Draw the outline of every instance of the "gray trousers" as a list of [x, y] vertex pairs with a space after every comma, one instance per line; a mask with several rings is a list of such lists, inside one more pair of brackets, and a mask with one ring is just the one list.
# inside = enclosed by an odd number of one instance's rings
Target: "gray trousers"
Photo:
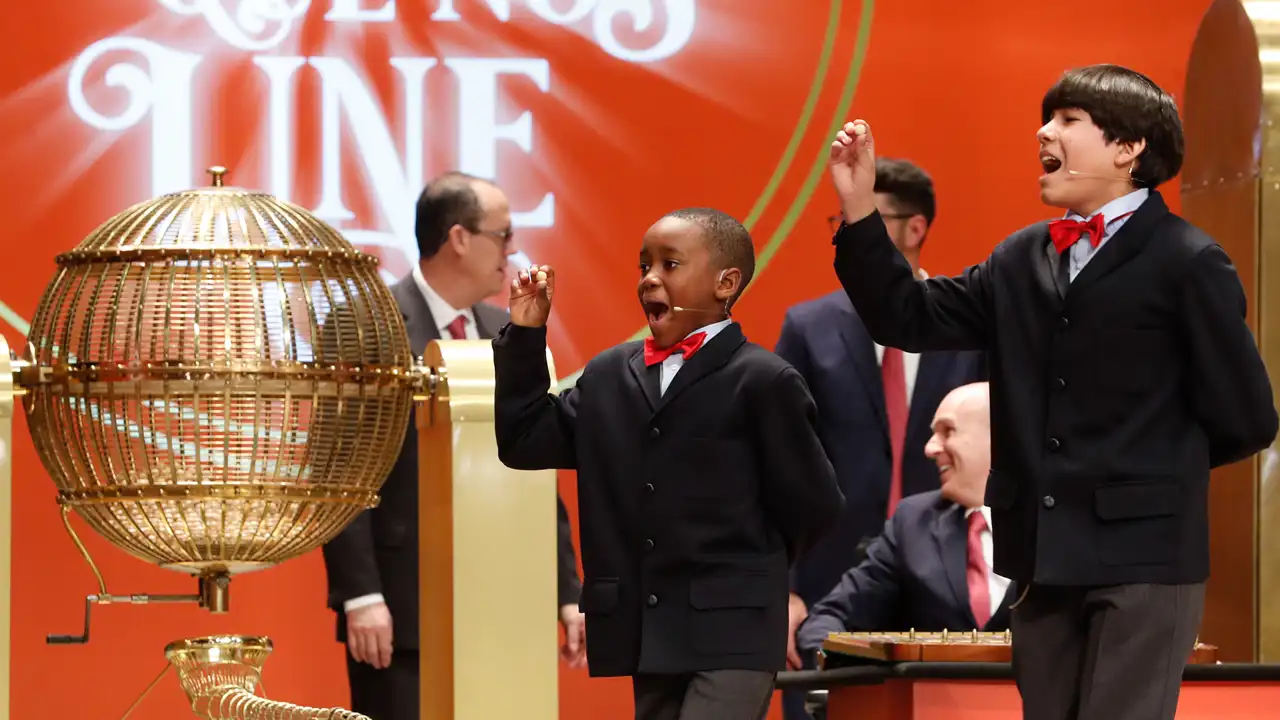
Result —
[[635, 720], [763, 720], [767, 715], [777, 675], [771, 672], [740, 670], [717, 670], [684, 675], [638, 675], [633, 677], [633, 689], [635, 704]]
[[1011, 613], [1013, 671], [1022, 700], [1024, 720], [1174, 720], [1182, 676], [1195, 642], [1204, 609], [1204, 585], [1135, 584], [1096, 588], [1079, 588], [1032, 585]]

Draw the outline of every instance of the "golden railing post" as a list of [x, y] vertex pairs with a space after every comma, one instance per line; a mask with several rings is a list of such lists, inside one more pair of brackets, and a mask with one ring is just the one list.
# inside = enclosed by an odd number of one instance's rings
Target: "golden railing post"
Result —
[[[421, 720], [470, 720], [478, 718], [520, 718], [524, 720], [555, 720], [558, 716], [555, 471], [524, 472], [507, 469], [498, 459], [494, 429], [494, 370], [490, 341], [446, 341], [430, 342], [423, 357], [431, 388], [430, 396], [418, 406], [421, 706]], [[550, 376], [556, 375], [548, 352]]]
[[8, 720], [10, 715], [11, 622], [12, 574], [11, 570], [12, 538], [12, 423], [15, 410], [16, 398], [13, 371], [13, 363], [7, 341], [0, 335], [0, 720]]

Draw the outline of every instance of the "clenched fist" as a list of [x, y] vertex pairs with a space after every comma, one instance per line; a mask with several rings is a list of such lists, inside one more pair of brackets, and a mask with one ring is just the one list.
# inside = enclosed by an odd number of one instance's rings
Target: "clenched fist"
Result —
[[873, 139], [870, 127], [865, 121], [859, 119], [845, 124], [830, 146], [829, 169], [833, 184], [838, 195], [846, 222], [853, 223], [870, 215], [876, 208], [874, 187], [876, 174]]
[[527, 327], [541, 327], [545, 325], [549, 317], [554, 290], [555, 272], [551, 266], [543, 265], [519, 271], [511, 284], [509, 302], [511, 321], [515, 325]]

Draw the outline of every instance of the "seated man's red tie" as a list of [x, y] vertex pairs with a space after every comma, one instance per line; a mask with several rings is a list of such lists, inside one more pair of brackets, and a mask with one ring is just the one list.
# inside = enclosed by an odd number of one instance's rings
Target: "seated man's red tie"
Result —
[[885, 397], [885, 406], [892, 461], [891, 483], [886, 517], [892, 517], [897, 505], [902, 498], [902, 464], [908, 416], [904, 364], [902, 351], [896, 348], [885, 347], [881, 362], [882, 380]]
[[991, 612], [991, 598], [988, 580], [988, 569], [982, 545], [982, 532], [988, 528], [985, 517], [981, 511], [974, 511], [968, 518], [968, 554], [966, 576], [971, 607], [977, 625], [976, 629], [982, 629], [989, 620]]

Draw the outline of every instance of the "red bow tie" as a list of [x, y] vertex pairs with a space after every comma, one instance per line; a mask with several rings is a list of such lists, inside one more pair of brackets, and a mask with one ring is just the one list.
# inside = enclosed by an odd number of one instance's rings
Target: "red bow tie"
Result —
[[[1080, 238], [1083, 233], [1088, 232], [1091, 245], [1095, 248], [1099, 245], [1103, 236], [1107, 222], [1100, 213], [1087, 221], [1064, 219], [1054, 220], [1049, 223], [1049, 233], [1056, 250], [1060, 254], [1075, 244]], [[1112, 220], [1118, 220], [1132, 214], [1132, 212], [1117, 216]]]
[[1096, 248], [1100, 242], [1106, 223], [1102, 214], [1096, 214], [1088, 221], [1084, 221], [1069, 219], [1062, 219], [1051, 221], [1049, 225], [1049, 233], [1056, 250], [1060, 254], [1075, 244], [1085, 232], [1089, 233], [1090, 243]]
[[646, 338], [644, 345], [644, 360], [647, 367], [662, 362], [668, 357], [677, 352], [681, 353], [686, 361], [692, 357], [703, 344], [706, 338], [706, 332], [697, 332], [685, 338], [681, 341], [667, 348], [657, 348], [652, 337]]

